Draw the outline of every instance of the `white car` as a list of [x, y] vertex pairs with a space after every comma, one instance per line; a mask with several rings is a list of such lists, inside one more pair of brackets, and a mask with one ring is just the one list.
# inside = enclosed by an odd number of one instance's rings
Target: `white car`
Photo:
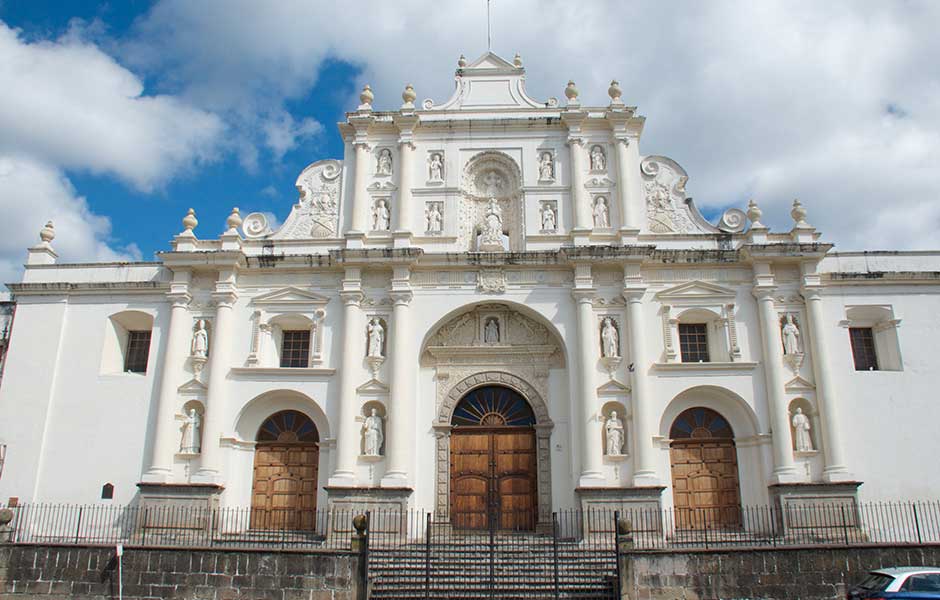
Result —
[[940, 567], [899, 567], [895, 568], [884, 568], [870, 571], [866, 579], [849, 590], [847, 596], [847, 600], [908, 599], [940, 599]]

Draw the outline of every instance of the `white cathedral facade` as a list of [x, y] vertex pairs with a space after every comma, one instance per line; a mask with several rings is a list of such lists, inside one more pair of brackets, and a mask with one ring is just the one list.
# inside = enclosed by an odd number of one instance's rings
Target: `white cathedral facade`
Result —
[[569, 81], [563, 102], [529, 98], [520, 57], [510, 62], [488, 53], [470, 64], [461, 57], [452, 98], [416, 104], [415, 89], [406, 86], [400, 111], [376, 112], [368, 85], [339, 129], [346, 145], [342, 159], [314, 161], [296, 180], [299, 198], [282, 226], [272, 230], [263, 214], [233, 211], [225, 224], [200, 224], [191, 210], [168, 250], [147, 263], [69, 264], [57, 261], [52, 223], [43, 228], [40, 243], [29, 250], [23, 282], [10, 284], [18, 305], [0, 396], [5, 453], [0, 496], [26, 502], [249, 506], [290, 528], [309, 528], [313, 510], [337, 506], [418, 508], [473, 528], [495, 510], [514, 523], [544, 523], [554, 510], [575, 507], [713, 508], [719, 520], [733, 521], [740, 506], [790, 502], [847, 502], [933, 498], [940, 492], [937, 466], [924, 460], [940, 454], [937, 395], [940, 371], [932, 350], [938, 331], [940, 252], [835, 252], [797, 201], [790, 231], [770, 232], [757, 205], [727, 210], [715, 225], [705, 220], [685, 193], [687, 174], [673, 159], [640, 152], [644, 117], [623, 103], [617, 82], [611, 82], [608, 106], [581, 106], [575, 84]]

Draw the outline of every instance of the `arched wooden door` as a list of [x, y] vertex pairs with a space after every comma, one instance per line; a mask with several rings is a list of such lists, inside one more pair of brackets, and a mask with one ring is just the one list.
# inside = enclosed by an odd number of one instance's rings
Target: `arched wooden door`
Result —
[[318, 431], [312, 421], [305, 415], [296, 411], [289, 410], [276, 413], [263, 422], [256, 437], [251, 514], [251, 528], [266, 530], [313, 530], [316, 526], [316, 504], [319, 454], [318, 447]]
[[462, 399], [455, 409], [452, 419], [450, 466], [450, 512], [452, 525], [459, 529], [484, 529], [492, 525], [498, 529], [521, 530], [534, 529], [537, 519], [537, 467], [535, 417], [527, 401], [518, 392], [497, 385], [474, 389]]
[[682, 412], [673, 423], [670, 433], [672, 441], [670, 453], [674, 502], [676, 513], [676, 524], [679, 529], [718, 529], [739, 527], [741, 520], [741, 510], [737, 458], [733, 432], [729, 424], [718, 412], [698, 406]]

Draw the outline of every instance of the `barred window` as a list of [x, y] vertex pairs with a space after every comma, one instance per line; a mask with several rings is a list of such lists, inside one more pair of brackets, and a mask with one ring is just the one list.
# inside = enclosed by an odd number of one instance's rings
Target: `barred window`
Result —
[[309, 367], [310, 330], [288, 330], [283, 332], [280, 367]]
[[149, 352], [151, 339], [151, 331], [129, 331], [127, 341], [124, 365], [124, 372], [145, 373], [147, 369]]
[[869, 327], [849, 327], [851, 347], [854, 361], [855, 369], [861, 371], [879, 370], [875, 346], [875, 341], [873, 329]]
[[703, 323], [695, 323], [691, 324], [679, 323], [679, 337], [682, 362], [710, 362], [708, 343], [707, 324]]

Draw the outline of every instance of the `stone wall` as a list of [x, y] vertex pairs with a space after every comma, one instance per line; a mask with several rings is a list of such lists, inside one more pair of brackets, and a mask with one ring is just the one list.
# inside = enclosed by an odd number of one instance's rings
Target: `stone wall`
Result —
[[[278, 551], [274, 552], [164, 549], [131, 549], [123, 551], [123, 597], [128, 600], [163, 598], [214, 600], [250, 599], [255, 600], [357, 600], [359, 555], [347, 552]], [[114, 554], [114, 547], [7, 545], [0, 547], [0, 599], [65, 598], [80, 600], [104, 600], [118, 597], [117, 569], [107, 567]]]
[[622, 578], [622, 599], [627, 600], [712, 600], [717, 599], [840, 600], [845, 598], [846, 587], [859, 582], [867, 571], [881, 567], [933, 565], [940, 564], [940, 545], [927, 546], [899, 545], [900, 546], [788, 548], [784, 549], [740, 549], [719, 551], [649, 552], [628, 551], [621, 554]]

